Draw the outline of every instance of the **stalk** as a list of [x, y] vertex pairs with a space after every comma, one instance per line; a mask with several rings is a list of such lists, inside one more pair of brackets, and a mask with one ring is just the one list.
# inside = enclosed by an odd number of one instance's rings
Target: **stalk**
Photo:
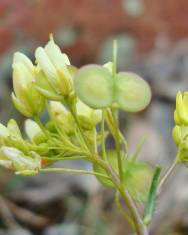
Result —
[[105, 121], [105, 110], [102, 110], [102, 114], [101, 129], [101, 143], [102, 155], [102, 159], [106, 161], [107, 161], [106, 151], [105, 144], [105, 132], [103, 131], [105, 131], [104, 127]]
[[163, 177], [161, 179], [158, 187], [157, 194], [158, 195], [159, 195], [163, 187], [163, 186], [167, 180], [171, 175], [176, 166], [177, 166], [178, 162], [176, 159], [172, 164], [167, 170]]
[[83, 174], [94, 175], [99, 176], [105, 178], [109, 180], [110, 178], [106, 175], [99, 173], [91, 171], [81, 170], [74, 169], [60, 168], [43, 168], [45, 169], [40, 169], [40, 172], [56, 172], [71, 173]]
[[149, 234], [146, 226], [143, 222], [141, 217], [135, 204], [128, 191], [121, 185], [120, 180], [118, 176], [111, 167], [110, 165], [103, 161], [98, 158], [95, 158], [96, 163], [97, 163], [106, 170], [107, 174], [111, 177], [112, 182], [113, 182], [115, 187], [119, 192], [124, 200], [129, 210], [135, 226], [135, 228], [137, 235], [147, 235]]

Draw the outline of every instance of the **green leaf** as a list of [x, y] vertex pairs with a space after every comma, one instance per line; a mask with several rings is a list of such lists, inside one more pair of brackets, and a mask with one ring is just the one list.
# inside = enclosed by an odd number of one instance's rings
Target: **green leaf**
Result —
[[149, 224], [149, 222], [150, 222], [154, 211], [155, 203], [155, 199], [158, 185], [159, 181], [159, 180], [161, 169], [158, 165], [155, 169], [155, 170], [152, 181], [146, 205], [144, 213], [144, 222], [145, 224]]

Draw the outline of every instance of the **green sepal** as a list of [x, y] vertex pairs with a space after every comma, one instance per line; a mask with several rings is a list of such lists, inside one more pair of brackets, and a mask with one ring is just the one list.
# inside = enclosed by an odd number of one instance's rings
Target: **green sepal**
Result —
[[25, 104], [22, 104], [20, 100], [16, 98], [16, 97], [12, 91], [12, 100], [15, 107], [20, 113], [27, 117], [32, 117], [32, 114], [27, 110], [26, 109], [24, 105]]

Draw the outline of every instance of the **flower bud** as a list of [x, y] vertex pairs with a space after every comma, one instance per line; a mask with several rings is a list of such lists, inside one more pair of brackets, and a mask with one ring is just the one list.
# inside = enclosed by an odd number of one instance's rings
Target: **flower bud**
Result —
[[21, 150], [22, 151], [26, 152], [28, 149], [27, 145], [23, 139], [19, 128], [15, 120], [13, 119], [11, 119], [8, 123], [6, 128], [4, 125], [0, 124], [0, 146], [9, 146], [17, 148]]
[[104, 64], [103, 67], [108, 69], [110, 73], [111, 72], [112, 74], [113, 68], [113, 63], [112, 62], [108, 62]]
[[7, 128], [9, 132], [9, 135], [16, 138], [22, 138], [21, 132], [17, 123], [14, 119], [10, 119], [7, 125]]
[[53, 120], [60, 124], [60, 127], [64, 129], [64, 131], [68, 134], [72, 133], [74, 130], [74, 123], [72, 117], [70, 113], [66, 108], [64, 105], [59, 102], [53, 101], [51, 101], [50, 104], [51, 111], [52, 117]]
[[5, 140], [9, 135], [9, 130], [8, 132], [7, 127], [0, 123], [0, 146], [4, 145], [5, 144]]
[[188, 134], [188, 128], [181, 126], [176, 125], [173, 129], [172, 132], [173, 139], [177, 146], [179, 146], [179, 144], [183, 141], [184, 137]]
[[38, 67], [35, 68], [35, 73], [36, 81], [35, 86], [40, 93], [45, 97], [50, 100], [59, 101], [63, 100], [62, 99], [62, 96], [60, 94], [56, 89], [48, 80], [44, 72]]
[[[38, 124], [34, 121], [30, 119], [27, 119], [25, 122], [25, 130], [26, 134], [29, 138], [31, 140], [35, 142], [36, 138], [37, 140], [37, 142], [38, 144], [45, 141], [46, 140], [46, 136], [45, 135], [42, 131]], [[40, 140], [39, 138], [40, 136]]]
[[96, 124], [100, 122], [102, 118], [102, 114], [101, 110], [93, 109], [88, 106], [81, 101], [79, 99], [76, 104], [76, 107], [78, 118], [82, 127], [86, 129], [91, 129], [96, 126]]
[[177, 125], [173, 128], [172, 133], [172, 134], [174, 141], [178, 147], [179, 149], [177, 157], [177, 161], [187, 165], [188, 159], [188, 126], [179, 126]]
[[37, 174], [41, 167], [41, 159], [39, 155], [34, 152], [31, 152], [30, 155], [32, 156], [28, 156], [24, 155], [24, 153], [19, 150], [15, 148], [9, 147], [1, 147], [0, 150], [0, 165], [4, 167], [12, 170], [16, 172], [16, 174], [27, 175], [33, 175]]
[[177, 93], [176, 100], [176, 109], [174, 113], [174, 119], [176, 124], [179, 125], [188, 125], [188, 92], [184, 92], [183, 95], [180, 91]]
[[15, 106], [24, 116], [29, 117], [36, 115], [38, 115], [43, 109], [45, 104], [45, 100], [43, 96], [39, 93], [35, 87], [34, 82], [35, 84], [34, 73], [34, 67], [32, 63], [24, 54], [18, 52], [14, 54], [13, 67], [13, 83], [14, 93], [12, 93], [12, 96], [13, 102]]
[[35, 52], [36, 62], [37, 60], [38, 65], [42, 70], [46, 76], [46, 78], [51, 87], [55, 90], [57, 96], [58, 95], [67, 96], [72, 90], [72, 79], [70, 71], [69, 73], [68, 65], [70, 65], [69, 59], [68, 59], [67, 55], [62, 53], [60, 49], [55, 43], [52, 36], [51, 35], [50, 40], [44, 48], [40, 47], [37, 48]]

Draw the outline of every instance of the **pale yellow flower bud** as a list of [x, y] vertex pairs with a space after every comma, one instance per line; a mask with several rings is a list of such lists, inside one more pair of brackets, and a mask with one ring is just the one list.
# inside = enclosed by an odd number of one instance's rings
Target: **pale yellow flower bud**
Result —
[[45, 102], [44, 98], [35, 87], [34, 68], [34, 67], [31, 61], [23, 54], [17, 52], [14, 56], [13, 65], [13, 83], [14, 93], [12, 93], [12, 96], [13, 102], [16, 108], [24, 115], [28, 117], [32, 116], [37, 115], [43, 110]]
[[9, 136], [9, 132], [7, 128], [7, 127], [0, 123], [0, 146], [4, 145], [5, 143], [6, 138]]
[[60, 124], [60, 125], [65, 131], [65, 132], [69, 134], [70, 133], [74, 131], [74, 122], [70, 112], [68, 111], [64, 105], [59, 102], [53, 101], [51, 101], [50, 104], [51, 111], [52, 117], [53, 120]]
[[12, 170], [16, 172], [16, 174], [27, 175], [33, 175], [37, 174], [41, 167], [41, 159], [39, 155], [33, 152], [31, 152], [31, 156], [28, 156], [24, 155], [24, 153], [19, 150], [15, 148], [9, 147], [1, 147], [0, 150], [0, 165], [4, 167]]
[[7, 128], [9, 132], [9, 136], [11, 136], [15, 138], [22, 138], [21, 132], [17, 123], [14, 119], [10, 119], [7, 125]]
[[176, 124], [179, 125], [188, 125], [188, 92], [184, 92], [182, 96], [182, 93], [180, 92], [178, 92], [176, 98], [176, 109], [174, 113], [174, 119]]
[[96, 126], [96, 124], [100, 122], [102, 118], [102, 114], [101, 110], [93, 109], [88, 106], [81, 101], [79, 99], [76, 104], [76, 108], [78, 117], [83, 128], [87, 129], [91, 129]]
[[37, 60], [38, 65], [43, 71], [46, 76], [46, 78], [55, 91], [56, 91], [57, 95], [67, 96], [72, 90], [72, 77], [70, 72], [69, 71], [68, 67], [70, 64], [69, 60], [66, 54], [63, 54], [60, 49], [55, 43], [52, 36], [51, 35], [50, 40], [44, 48], [40, 47], [37, 48], [35, 52], [36, 62]]
[[0, 138], [5, 138], [9, 136], [9, 130], [8, 132], [7, 127], [0, 123]]
[[34, 121], [30, 119], [27, 119], [25, 122], [25, 127], [24, 125], [26, 134], [28, 136], [30, 140], [33, 140], [35, 136], [36, 136], [41, 133], [42, 133], [42, 131], [38, 124]]
[[28, 151], [27, 143], [23, 140], [20, 130], [18, 126], [18, 125], [14, 119], [12, 119], [8, 122], [7, 127], [3, 125], [0, 122], [0, 146], [9, 146], [14, 147], [22, 151]]
[[108, 62], [104, 64], [103, 67], [107, 68], [112, 74], [113, 67], [113, 63], [112, 62]]
[[174, 141], [178, 147], [181, 143], [185, 142], [184, 143], [188, 140], [188, 127], [184, 126], [179, 126], [177, 125], [173, 128], [172, 133], [172, 134]]

